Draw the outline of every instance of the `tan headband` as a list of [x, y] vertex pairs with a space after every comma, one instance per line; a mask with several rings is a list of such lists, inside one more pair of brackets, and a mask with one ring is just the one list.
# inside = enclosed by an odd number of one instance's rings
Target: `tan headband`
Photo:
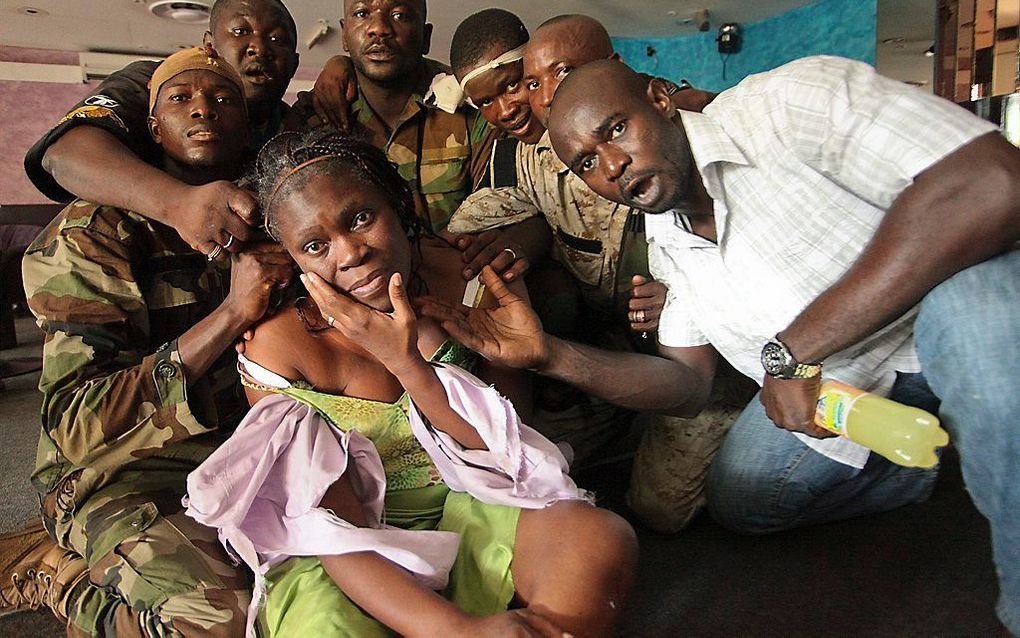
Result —
[[482, 74], [495, 69], [501, 66], [515, 62], [523, 58], [527, 45], [527, 41], [525, 43], [513, 49], [508, 51], [488, 62], [480, 65], [466, 74], [459, 82], [462, 91], [464, 91], [468, 82]]
[[523, 58], [527, 42], [504, 53], [492, 60], [478, 66], [467, 73], [459, 82], [454, 75], [441, 73], [435, 76], [425, 97], [426, 102], [431, 101], [438, 108], [448, 113], [454, 113], [465, 101], [476, 107], [465, 95], [465, 87], [468, 82], [485, 73], [505, 65], [519, 61]]

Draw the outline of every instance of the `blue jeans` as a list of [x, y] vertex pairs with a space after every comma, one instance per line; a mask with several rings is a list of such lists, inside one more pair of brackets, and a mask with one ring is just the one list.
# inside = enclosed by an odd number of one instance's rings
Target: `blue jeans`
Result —
[[[937, 412], [960, 454], [963, 478], [978, 510], [990, 521], [993, 556], [999, 578], [1000, 597], [997, 609], [1001, 621], [1013, 634], [1020, 635], [1020, 251], [1013, 251], [964, 270], [939, 285], [924, 298], [915, 325], [915, 340], [923, 374], [899, 374], [891, 399]], [[861, 471], [836, 462], [811, 450], [788, 432], [773, 426], [757, 398], [748, 405], [730, 431], [710, 469], [706, 486], [708, 510], [719, 523], [738, 532], [760, 534], [882, 511], [927, 499], [933, 489], [937, 469], [902, 468], [873, 453]]]

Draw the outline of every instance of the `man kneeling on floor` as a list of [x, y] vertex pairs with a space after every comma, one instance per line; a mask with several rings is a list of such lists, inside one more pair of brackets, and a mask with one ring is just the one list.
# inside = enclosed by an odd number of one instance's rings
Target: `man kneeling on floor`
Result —
[[[40, 388], [43, 393], [42, 428], [34, 484], [42, 495], [42, 515], [49, 539], [19, 552], [4, 551], [2, 599], [5, 607], [48, 605], [67, 625], [69, 635], [161, 635], [229, 636], [243, 633], [251, 585], [243, 567], [235, 567], [216, 539], [216, 533], [185, 516], [181, 504], [187, 474], [200, 464], [234, 428], [244, 413], [244, 402], [234, 365], [232, 343], [267, 311], [271, 290], [289, 282], [292, 265], [280, 246], [248, 244], [226, 262], [217, 262], [190, 248], [173, 229], [128, 211], [78, 200], [69, 205], [42, 233], [25, 255], [24, 280], [30, 308], [47, 334]], [[248, 134], [241, 77], [211, 49], [190, 49], [171, 56], [156, 70], [150, 85], [150, 132], [164, 152], [164, 170], [189, 184], [236, 178]]]
[[[1020, 153], [987, 122], [946, 101], [881, 76], [862, 62], [816, 55], [749, 78], [717, 97], [702, 113], [676, 112], [663, 85], [645, 80], [617, 61], [596, 61], [572, 71], [556, 92], [548, 120], [555, 153], [600, 196], [645, 210], [652, 273], [670, 287], [658, 330], [663, 358], [603, 352], [549, 337], [490, 273], [500, 309], [436, 310], [461, 342], [487, 356], [574, 382], [601, 396], [622, 397], [647, 409], [693, 413], [703, 407], [719, 354], [762, 387], [731, 428], [709, 470], [706, 487], [709, 513], [730, 530], [760, 534], [883, 511], [927, 499], [933, 487], [936, 469], [900, 467], [844, 438], [831, 438], [813, 423], [823, 375], [938, 413], [959, 452], [964, 480], [977, 508], [988, 520], [1000, 587], [999, 618], [1009, 631], [1020, 636], [1020, 489], [1015, 479], [1020, 471], [1020, 397], [1015, 389], [1020, 370], [1020, 249]], [[479, 329], [496, 325], [513, 326], [514, 332]]]

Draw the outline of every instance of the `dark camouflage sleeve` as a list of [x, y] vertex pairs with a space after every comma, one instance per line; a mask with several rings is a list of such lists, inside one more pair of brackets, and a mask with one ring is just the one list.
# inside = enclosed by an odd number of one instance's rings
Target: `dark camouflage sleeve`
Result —
[[29, 305], [46, 337], [40, 388], [43, 394], [43, 428], [57, 447], [70, 462], [103, 471], [149, 456], [169, 444], [210, 431], [196, 419], [188, 405], [187, 383], [175, 340], [157, 350], [150, 345], [150, 314], [133, 267], [130, 240], [134, 226], [124, 216], [96, 224], [96, 205], [80, 201], [72, 204], [45, 230], [27, 252], [24, 262], [24, 282]]
[[147, 124], [149, 91], [148, 84], [158, 63], [151, 61], [137, 61], [114, 73], [104, 80], [97, 89], [72, 107], [62, 119], [28, 150], [24, 160], [24, 166], [26, 173], [37, 189], [52, 200], [63, 202], [70, 201], [74, 196], [61, 187], [52, 176], [43, 168], [42, 161], [47, 150], [66, 132], [77, 126], [85, 125], [99, 127], [115, 136], [144, 161], [155, 162], [160, 156], [159, 148], [150, 137]]
[[[475, 233], [519, 223], [530, 218], [546, 214], [542, 207], [542, 201], [536, 189], [549, 190], [550, 185], [555, 193], [558, 186], [554, 177], [552, 185], [547, 183], [549, 177], [537, 160], [536, 146], [516, 142], [513, 138], [498, 139], [493, 147], [507, 146], [513, 149], [513, 160], [510, 164], [512, 177], [504, 178], [509, 185], [505, 186], [479, 188], [469, 195], [455, 212], [448, 226], [449, 231], [456, 233]], [[556, 211], [549, 210], [550, 215]]]
[[487, 169], [495, 140], [503, 134], [490, 125], [477, 110], [472, 109], [472, 115], [469, 121], [469, 143], [471, 150], [469, 168], [471, 180], [471, 187], [468, 192], [472, 191], [482, 180]]

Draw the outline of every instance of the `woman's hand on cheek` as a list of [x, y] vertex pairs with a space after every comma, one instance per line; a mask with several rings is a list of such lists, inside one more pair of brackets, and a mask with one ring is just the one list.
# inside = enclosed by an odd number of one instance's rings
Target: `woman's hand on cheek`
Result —
[[349, 341], [366, 350], [374, 356], [396, 376], [425, 363], [418, 349], [417, 320], [409, 302], [400, 273], [394, 273], [389, 282], [388, 292], [393, 308], [393, 313], [385, 313], [345, 296], [315, 273], [305, 273], [301, 278], [310, 295], [317, 305], [323, 317], [332, 328], [339, 331]]

